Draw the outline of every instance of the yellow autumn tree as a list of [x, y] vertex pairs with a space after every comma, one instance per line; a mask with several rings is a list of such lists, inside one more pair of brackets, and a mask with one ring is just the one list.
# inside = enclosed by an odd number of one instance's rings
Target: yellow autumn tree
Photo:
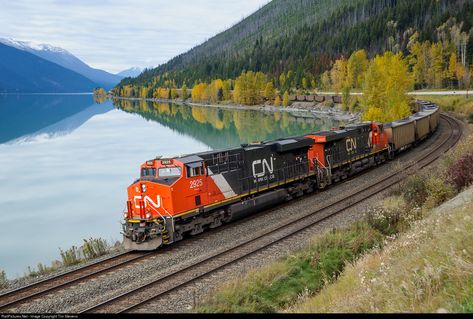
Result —
[[176, 99], [178, 97], [177, 90], [174, 88], [172, 88], [170, 93], [171, 97], [171, 99]]
[[283, 96], [283, 100], [282, 104], [285, 108], [286, 107], [289, 105], [289, 95], [288, 91], [285, 91], [284, 95]]
[[208, 88], [209, 90], [208, 94], [211, 101], [214, 102], [221, 101], [223, 98], [223, 82], [221, 79], [217, 79], [212, 81]]
[[275, 91], [274, 87], [272, 82], [268, 82], [266, 85], [264, 92], [264, 97], [268, 100], [273, 100], [276, 92]]
[[274, 101], [274, 106], [275, 106], [279, 107], [281, 104], [281, 100], [279, 95], [277, 95]]
[[181, 89], [182, 95], [182, 99], [185, 100], [186, 100], [188, 96], [187, 87], [185, 83], [184, 83]]
[[232, 81], [230, 80], [225, 80], [227, 81], [223, 81], [222, 91], [223, 95], [223, 100], [226, 101], [230, 100], [232, 99], [231, 90]]
[[427, 41], [422, 43], [416, 42], [411, 46], [410, 51], [410, 55], [408, 56], [409, 62], [411, 66], [415, 82], [419, 87], [423, 88], [427, 84], [428, 74], [428, 70], [431, 64], [430, 51], [431, 46], [429, 41]]
[[349, 87], [358, 89], [362, 87], [362, 85], [365, 73], [368, 67], [369, 62], [367, 56], [366, 50], [358, 50], [353, 53], [348, 60], [347, 65], [347, 81], [346, 85], [351, 86]]
[[457, 61], [457, 55], [455, 52], [450, 55], [448, 68], [447, 71], [447, 75], [448, 79], [452, 82], [456, 80]]
[[143, 87], [140, 88], [139, 95], [140, 98], [147, 98], [148, 96], [148, 87], [143, 86]]
[[430, 52], [431, 65], [428, 69], [427, 75], [428, 83], [431, 88], [441, 88], [442, 86], [443, 80], [445, 76], [444, 72], [444, 55], [442, 43], [438, 43], [434, 43], [431, 45]]
[[321, 89], [327, 91], [325, 90], [329, 90], [331, 87], [331, 82], [330, 75], [329, 71], [325, 71], [321, 76], [320, 83], [321, 81]]
[[402, 53], [396, 54], [387, 51], [383, 56], [377, 56], [371, 61], [365, 76], [362, 103], [364, 108], [364, 112], [363, 116], [364, 120], [373, 121], [389, 122], [395, 120], [397, 120], [410, 115], [409, 97], [405, 94], [413, 88], [413, 75], [409, 72], [407, 61], [403, 58]]
[[95, 103], [99, 104], [104, 103], [107, 99], [107, 92], [102, 88], [95, 88], [93, 92], [93, 98]]
[[301, 81], [302, 87], [305, 91], [308, 87], [308, 82], [306, 78], [304, 76]]
[[263, 101], [265, 87], [268, 81], [266, 75], [261, 72], [256, 73], [252, 71], [244, 72], [235, 80], [235, 85], [233, 95], [234, 101], [241, 104], [252, 105], [261, 104]]
[[347, 82], [347, 60], [343, 58], [336, 60], [330, 72], [330, 76], [332, 83], [332, 87], [335, 92], [335, 93], [339, 93], [343, 91], [344, 88], [348, 85]]
[[200, 83], [196, 85], [195, 85], [192, 90], [192, 101], [195, 102], [200, 102], [204, 101], [207, 89], [207, 85], [204, 83]]

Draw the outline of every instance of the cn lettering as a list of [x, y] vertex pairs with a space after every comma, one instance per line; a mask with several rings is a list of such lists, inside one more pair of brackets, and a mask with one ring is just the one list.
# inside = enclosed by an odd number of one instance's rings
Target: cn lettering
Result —
[[267, 173], [272, 174], [274, 170], [274, 164], [273, 166], [274, 159], [272, 156], [269, 160], [263, 159], [253, 161], [252, 166], [252, 172], [254, 177], [257, 178], [264, 177]]
[[352, 138], [348, 138], [346, 141], [346, 148], [347, 152], [349, 152], [353, 151], [357, 149], [357, 144], [356, 139]]
[[[145, 196], [144, 199], [144, 206], [148, 208], [148, 204], [155, 208], [157, 208], [161, 207], [161, 198], [158, 194], [157, 199], [157, 200], [155, 203], [149, 196]], [[135, 208], [139, 209], [140, 208], [140, 204], [139, 199], [140, 201], [142, 197], [140, 196], [134, 196], [134, 198]]]

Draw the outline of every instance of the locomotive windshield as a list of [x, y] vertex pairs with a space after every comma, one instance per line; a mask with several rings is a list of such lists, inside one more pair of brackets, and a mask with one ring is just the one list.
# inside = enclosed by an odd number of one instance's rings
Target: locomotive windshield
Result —
[[161, 177], [180, 177], [182, 172], [180, 167], [168, 167], [164, 168], [160, 168], [158, 171], [158, 176]]
[[142, 168], [141, 172], [141, 176], [144, 177], [155, 177], [156, 175], [156, 169], [154, 168]]

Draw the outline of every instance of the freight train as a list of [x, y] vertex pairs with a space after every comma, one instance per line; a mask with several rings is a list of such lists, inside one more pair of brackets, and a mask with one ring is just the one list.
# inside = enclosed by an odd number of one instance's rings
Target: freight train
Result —
[[334, 130], [310, 133], [306, 135], [248, 144], [235, 148], [211, 151], [171, 158], [156, 158], [141, 164], [140, 178], [128, 187], [127, 207], [122, 222], [125, 248], [133, 250], [150, 250], [182, 240], [185, 236], [194, 235], [244, 217], [250, 214], [318, 190], [394, 158], [399, 153], [414, 146], [435, 132], [439, 124], [439, 107], [427, 101], [417, 101], [418, 112], [410, 117], [390, 123], [367, 122]]

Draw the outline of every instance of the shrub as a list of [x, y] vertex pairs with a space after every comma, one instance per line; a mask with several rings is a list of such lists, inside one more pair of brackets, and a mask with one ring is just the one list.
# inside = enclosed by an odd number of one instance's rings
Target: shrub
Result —
[[445, 178], [441, 176], [430, 176], [426, 181], [426, 186], [427, 196], [425, 204], [426, 208], [433, 208], [438, 206], [453, 196], [455, 193], [451, 185], [447, 182]]
[[81, 260], [80, 251], [76, 246], [72, 246], [71, 248], [65, 251], [64, 252], [61, 248], [60, 250], [60, 254], [62, 258], [62, 262], [64, 266], [69, 266], [74, 265], [80, 263]]
[[402, 187], [401, 188], [403, 196], [407, 203], [408, 207], [420, 207], [424, 204], [426, 200], [428, 195], [426, 185], [426, 181], [427, 179], [425, 175], [421, 174], [417, 174], [409, 177], [406, 181], [402, 183]]
[[4, 289], [8, 287], [9, 283], [7, 278], [6, 276], [6, 272], [3, 270], [1, 270], [0, 273], [0, 289]]
[[473, 111], [470, 111], [467, 116], [467, 119], [469, 123], [473, 124]]
[[84, 239], [84, 243], [82, 247], [82, 251], [84, 255], [85, 259], [91, 259], [99, 257], [106, 254], [108, 252], [109, 248], [107, 243], [106, 240], [100, 238], [96, 239], [91, 238], [88, 240]]
[[469, 185], [473, 184], [473, 151], [470, 151], [460, 157], [460, 159], [453, 163], [450, 167], [448, 171], [449, 177], [453, 184], [455, 188], [459, 191], [465, 187], [469, 186]]
[[413, 207], [408, 207], [405, 199], [402, 193], [400, 194], [385, 198], [381, 204], [375, 207], [371, 207], [368, 211], [366, 220], [371, 227], [386, 236], [390, 236], [404, 231], [410, 228], [411, 224], [415, 221], [421, 219], [423, 216], [421, 208], [417, 206]]
[[368, 224], [374, 229], [378, 230], [381, 233], [388, 236], [395, 234], [399, 232], [398, 226], [401, 218], [401, 210], [393, 208], [388, 208], [381, 206], [376, 207], [368, 209], [367, 220]]
[[56, 270], [54, 267], [49, 267], [40, 263], [38, 263], [37, 268], [37, 270], [35, 270], [30, 267], [28, 267], [28, 276], [31, 277], [35, 277], [43, 275], [45, 275]]

